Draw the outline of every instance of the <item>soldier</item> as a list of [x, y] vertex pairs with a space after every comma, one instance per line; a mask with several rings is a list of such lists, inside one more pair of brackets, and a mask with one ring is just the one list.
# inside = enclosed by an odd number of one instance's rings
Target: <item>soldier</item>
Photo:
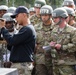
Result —
[[68, 14], [67, 23], [72, 26], [75, 27], [76, 27], [75, 16], [75, 11], [71, 8], [67, 7], [63, 7], [67, 12]]
[[75, 10], [75, 5], [73, 0], [64, 0], [63, 5], [64, 6], [66, 6]]
[[35, 10], [34, 7], [32, 7], [29, 9], [30, 17], [35, 14]]
[[8, 8], [6, 5], [1, 5], [0, 8], [0, 17], [1, 19], [3, 15], [7, 12]]
[[14, 26], [15, 26], [15, 20], [11, 18], [11, 15], [14, 15], [11, 13], [8, 13], [4, 14], [2, 18], [6, 21], [6, 25], [5, 26], [8, 30], [12, 36], [13, 35], [16, 34], [18, 32]]
[[[3, 66], [3, 55], [5, 52], [5, 47], [3, 41], [3, 39], [1, 33], [0, 34], [0, 55], [1, 67]], [[8, 7], [5, 5], [1, 5], [0, 8], [0, 18], [2, 18], [2, 17], [7, 11]], [[2, 19], [0, 19], [1, 21], [5, 21]]]
[[35, 0], [34, 9], [35, 7], [35, 13], [36, 11], [35, 16], [34, 14], [31, 18], [30, 16], [31, 24], [32, 22], [34, 26], [36, 24], [40, 22], [41, 22], [40, 17], [40, 8], [47, 3], [46, 2], [45, 0]]
[[52, 57], [53, 69], [53, 75], [76, 75], [75, 73], [76, 69], [75, 68], [76, 60], [74, 52], [76, 51], [76, 29], [75, 28], [71, 26], [66, 23], [66, 20], [68, 16], [68, 14], [66, 10], [61, 8], [56, 8], [53, 12], [52, 17], [53, 15], [53, 21], [54, 21], [56, 25], [52, 31], [51, 34], [51, 41], [50, 45], [52, 49], [52, 51], [56, 52], [55, 53], [55, 55], [56, 56]]
[[3, 35], [3, 36], [9, 45], [13, 46], [12, 47], [11, 49], [10, 60], [12, 63], [11, 69], [12, 68], [17, 68], [19, 73], [19, 75], [31, 75], [31, 72], [33, 68], [33, 62], [32, 64], [33, 60], [33, 56], [35, 45], [36, 33], [34, 28], [33, 25], [30, 24], [29, 19], [29, 11], [27, 7], [23, 6], [19, 6], [16, 10], [15, 12], [11, 17], [16, 19], [19, 25], [23, 26], [22, 27], [17, 34], [14, 34], [13, 36], [9, 34], [8, 30], [5, 28], [5, 23], [7, 21], [4, 21], [4, 22], [0, 21], [0, 27], [1, 29], [2, 27], [1, 32]]
[[[15, 13], [16, 7], [9, 7], [7, 11], [7, 13], [12, 13], [13, 15], [14, 11]], [[16, 23], [14, 23], [16, 30], [18, 30], [22, 27], [20, 27], [18, 23], [17, 25], [17, 22], [14, 18], [14, 22]]]
[[37, 33], [37, 38], [36, 45], [37, 43], [36, 50], [36, 74], [34, 75], [51, 75], [51, 70], [52, 72], [51, 68], [52, 64], [51, 66], [51, 55], [49, 50], [49, 54], [47, 51], [44, 51], [43, 47], [49, 44], [50, 38], [48, 37], [51, 37], [51, 30], [53, 29], [54, 25], [54, 23], [52, 19], [52, 15], [51, 15], [53, 10], [51, 6], [47, 5], [45, 5], [41, 7], [40, 12], [40, 17], [42, 22], [36, 25], [35, 24], [35, 28]]
[[[12, 35], [13, 36], [14, 34], [17, 34], [18, 32], [14, 26], [15, 26], [15, 22], [14, 19], [11, 18], [11, 15], [14, 15], [12, 13], [6, 13], [6, 14], [4, 14], [2, 18], [6, 21], [5, 27], [6, 27], [6, 29], [8, 29], [9, 32], [11, 36]], [[9, 68], [11, 65], [10, 64], [12, 63], [9, 61], [9, 57], [10, 57], [10, 51], [12, 46], [7, 45], [6, 51], [5, 54], [3, 56], [4, 59], [3, 60], [4, 60], [4, 67], [8, 67]], [[8, 50], [7, 49], [8, 48]], [[9, 49], [10, 48], [10, 49]], [[9, 51], [8, 51], [9, 50]]]

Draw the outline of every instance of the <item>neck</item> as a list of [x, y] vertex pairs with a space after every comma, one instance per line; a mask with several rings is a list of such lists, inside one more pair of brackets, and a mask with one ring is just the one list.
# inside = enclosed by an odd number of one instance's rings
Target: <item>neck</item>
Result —
[[43, 22], [44, 25], [51, 25], [52, 23], [52, 21], [50, 20], [46, 21], [48, 22]]
[[39, 18], [40, 18], [40, 15], [38, 14], [35, 15]]
[[60, 28], [64, 28], [66, 26], [66, 22], [62, 22], [59, 26]]
[[28, 18], [27, 20], [23, 22], [23, 26], [28, 26], [26, 25], [30, 24], [30, 20]]

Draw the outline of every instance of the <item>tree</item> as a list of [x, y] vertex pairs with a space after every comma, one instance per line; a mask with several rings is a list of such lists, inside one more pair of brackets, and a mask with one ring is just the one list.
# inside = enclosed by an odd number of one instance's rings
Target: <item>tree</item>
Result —
[[63, 2], [63, 0], [49, 0], [50, 5], [55, 9], [56, 8], [61, 6]]
[[34, 5], [34, 1], [36, 0], [24, 0], [28, 3], [32, 5], [30, 6]]
[[[31, 7], [34, 6], [34, 1], [36, 0], [8, 0], [8, 6], [13, 6], [13, 5], [17, 7], [18, 6], [19, 6], [23, 5], [27, 7]], [[46, 0], [46, 2], [47, 4], [52, 6], [54, 8], [61, 6], [61, 5], [63, 2], [63, 0]], [[0, 5], [7, 5], [7, 4], [6, 0], [0, 0]], [[14, 2], [13, 3], [13, 1], [14, 1]]]

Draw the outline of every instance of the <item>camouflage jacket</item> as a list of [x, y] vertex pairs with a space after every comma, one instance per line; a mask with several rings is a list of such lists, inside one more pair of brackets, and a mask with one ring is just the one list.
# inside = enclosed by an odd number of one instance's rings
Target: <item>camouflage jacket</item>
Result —
[[41, 19], [39, 18], [35, 15], [34, 15], [30, 17], [30, 20], [33, 25], [37, 24], [41, 22]]
[[48, 45], [51, 40], [50, 38], [51, 36], [51, 32], [54, 27], [54, 25], [53, 21], [51, 25], [43, 25], [43, 23], [41, 21], [40, 23], [35, 25], [35, 29], [37, 33], [37, 37], [36, 40], [37, 38], [36, 42], [38, 46], [37, 45], [37, 49], [38, 51], [42, 50], [42, 47]]
[[[43, 63], [47, 66], [48, 70], [52, 64], [51, 64], [53, 62], [51, 61], [52, 59], [51, 59], [51, 53], [50, 52], [51, 50], [47, 51], [43, 49], [43, 46], [46, 46], [49, 45], [49, 43], [51, 40], [50, 38], [51, 37], [51, 32], [54, 27], [54, 23], [52, 22], [52, 24], [49, 25], [45, 25], [41, 22], [39, 24], [35, 25], [35, 28], [37, 33], [37, 38], [36, 38], [37, 40], [36, 40], [36, 43], [37, 43], [36, 55], [40, 55], [40, 56], [36, 57], [38, 62], [38, 59], [41, 59], [39, 63], [42, 61], [42, 65]], [[42, 57], [43, 57], [43, 58]], [[42, 59], [41, 59], [42, 58]]]
[[57, 65], [63, 64], [68, 65], [72, 65], [76, 64], [76, 62], [75, 53], [74, 53], [76, 50], [76, 29], [73, 27], [69, 25], [66, 25], [64, 29], [61, 31], [60, 32], [59, 27], [57, 24], [57, 27], [56, 25], [52, 31], [51, 36], [51, 41], [53, 41], [59, 44], [61, 44], [61, 46], [62, 46], [60, 50], [58, 52], [54, 47], [52, 51], [54, 50], [55, 54], [55, 57], [52, 58], [54, 58], [53, 63]]

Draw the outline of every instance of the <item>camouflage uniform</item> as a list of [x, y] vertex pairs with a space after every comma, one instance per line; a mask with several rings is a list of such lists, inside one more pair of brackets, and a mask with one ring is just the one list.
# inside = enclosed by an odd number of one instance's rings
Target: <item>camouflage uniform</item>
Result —
[[31, 74], [33, 67], [32, 63], [30, 61], [29, 63], [27, 62], [25, 63], [13, 63], [11, 67], [12, 68], [17, 68], [19, 73], [19, 75], [31, 75]]
[[68, 15], [68, 19], [69, 18], [67, 22], [68, 24], [74, 27], [76, 27], [75, 18], [75, 12], [72, 8], [66, 7], [62, 7], [67, 11]]
[[[37, 42], [36, 56], [36, 75], [48, 75], [48, 72], [52, 72], [51, 71], [51, 65], [52, 67], [51, 61], [52, 63], [50, 51], [48, 52], [47, 52], [43, 50], [43, 46], [49, 45], [50, 40], [51, 42], [50, 36], [51, 38], [51, 30], [52, 30], [54, 26], [53, 23], [50, 25], [45, 26], [47, 25], [43, 25], [42, 21], [39, 25], [37, 25], [39, 24], [35, 25], [35, 28], [37, 32], [37, 39], [36, 44]], [[47, 53], [48, 53], [48, 54], [47, 55]], [[48, 57], [48, 55], [49, 55], [49, 56]], [[48, 71], [48, 70], [49, 70], [50, 71]]]
[[33, 25], [40, 23], [41, 21], [40, 17], [38, 17], [35, 15], [34, 15], [30, 17], [30, 20]]
[[[2, 42], [3, 41], [3, 38], [1, 37], [1, 33], [0, 33], [0, 64], [2, 65], [0, 67], [3, 67], [3, 55], [5, 52], [6, 49], [5, 49], [5, 44]], [[6, 5], [0, 5], [0, 18], [2, 18], [3, 14], [5, 14], [7, 11], [8, 8]], [[3, 13], [3, 11], [6, 11]], [[2, 13], [1, 12], [2, 12]], [[0, 30], [1, 31], [1, 30]]]
[[[39, 16], [40, 13], [41, 12], [37, 13], [37, 15], [36, 14], [32, 16], [30, 18], [31, 23], [34, 25], [40, 23], [41, 21], [40, 17], [37, 17], [38, 14]], [[36, 8], [40, 10], [40, 9], [42, 6], [46, 5], [46, 1], [44, 0], [35, 0], [34, 4], [34, 8]], [[36, 13], [36, 9], [35, 12]]]
[[5, 53], [6, 47], [6, 43], [5, 42], [7, 41], [0, 40], [0, 65], [1, 63], [0, 67], [3, 67], [3, 56]]
[[61, 44], [61, 46], [62, 46], [60, 50], [56, 50], [55, 48], [52, 48], [52, 52], [54, 49], [55, 54], [54, 52], [55, 56], [52, 56], [53, 70], [53, 75], [76, 75], [75, 72], [75, 68], [76, 60], [75, 56], [76, 46], [76, 29], [71, 26], [68, 25], [64, 26], [66, 27], [62, 30], [61, 31], [58, 25], [56, 26], [55, 27], [52, 31], [51, 36], [51, 41], [53, 41], [59, 44]]

